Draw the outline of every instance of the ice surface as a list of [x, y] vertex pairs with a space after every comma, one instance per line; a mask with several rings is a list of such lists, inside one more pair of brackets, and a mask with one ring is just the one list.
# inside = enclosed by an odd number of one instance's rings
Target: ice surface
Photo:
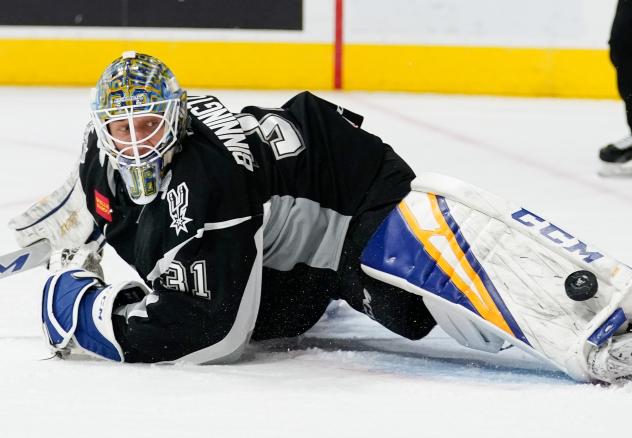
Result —
[[[121, 365], [91, 360], [42, 360], [49, 355], [40, 337], [37, 312], [39, 293], [47, 272], [41, 269], [2, 280], [0, 289], [0, 437], [201, 437], [435, 437], [440, 436], [587, 437], [630, 431], [625, 419], [632, 405], [632, 385], [614, 388], [575, 384], [563, 375], [512, 349], [493, 356], [460, 347], [438, 329], [421, 342], [399, 339], [367, 318], [340, 304], [303, 338], [254, 345], [239, 365], [209, 367]], [[603, 180], [596, 176], [598, 146], [626, 135], [622, 103], [610, 101], [492, 98], [372, 93], [319, 93], [320, 95], [366, 116], [365, 128], [381, 136], [419, 171], [435, 171], [459, 177], [519, 203], [627, 263], [632, 264], [632, 179]], [[87, 115], [87, 89], [0, 88], [0, 223], [4, 223], [62, 182], [78, 155]], [[234, 111], [246, 105], [280, 106], [293, 92], [221, 91], [215, 93]], [[104, 268], [109, 279], [124, 279], [135, 275], [110, 252]], [[16, 248], [5, 226], [0, 227], [0, 243], [4, 253]]]

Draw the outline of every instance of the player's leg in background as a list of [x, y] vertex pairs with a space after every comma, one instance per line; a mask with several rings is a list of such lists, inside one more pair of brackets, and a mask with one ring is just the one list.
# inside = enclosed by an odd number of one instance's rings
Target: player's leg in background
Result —
[[619, 92], [626, 105], [626, 112], [628, 124], [632, 131], [632, 0], [619, 0], [617, 7], [617, 11], [613, 22], [610, 40], [610, 58], [617, 71], [617, 83]]
[[[615, 16], [613, 21], [610, 39], [610, 58], [616, 70], [618, 91], [625, 104], [628, 125], [632, 131], [632, 0], [619, 0]], [[605, 176], [611, 175], [632, 174], [632, 135], [612, 143], [601, 149], [599, 154], [602, 165], [600, 173]]]
[[338, 295], [334, 297], [344, 299], [353, 309], [364, 313], [390, 330], [409, 339], [419, 339], [426, 335], [434, 326], [435, 322], [420, 297], [369, 277], [360, 269], [360, 256], [367, 242], [384, 219], [410, 190], [410, 182], [414, 177], [414, 173], [406, 163], [389, 147], [387, 146], [382, 166], [358, 213], [351, 222], [344, 245], [338, 273]]

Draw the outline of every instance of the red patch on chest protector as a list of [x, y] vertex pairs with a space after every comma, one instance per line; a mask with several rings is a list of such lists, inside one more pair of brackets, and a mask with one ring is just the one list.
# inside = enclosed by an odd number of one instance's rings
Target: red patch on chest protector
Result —
[[95, 195], [95, 209], [97, 214], [109, 222], [112, 222], [112, 214], [111, 216], [112, 211], [110, 207], [110, 202], [108, 198], [100, 193], [95, 189], [94, 193]]

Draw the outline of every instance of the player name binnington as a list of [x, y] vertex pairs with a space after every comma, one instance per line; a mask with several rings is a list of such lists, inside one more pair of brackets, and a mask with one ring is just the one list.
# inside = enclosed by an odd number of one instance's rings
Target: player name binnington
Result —
[[232, 113], [226, 108], [214, 96], [201, 96], [203, 97], [189, 99], [187, 106], [191, 114], [195, 116], [219, 138], [227, 149], [231, 152], [236, 162], [253, 172], [253, 158], [248, 145], [245, 141], [246, 137], [238, 121]]

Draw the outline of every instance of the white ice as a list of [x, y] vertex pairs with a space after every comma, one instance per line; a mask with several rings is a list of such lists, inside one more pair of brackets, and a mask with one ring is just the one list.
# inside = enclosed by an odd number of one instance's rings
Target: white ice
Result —
[[[267, 437], [450, 437], [454, 436], [587, 437], [630, 432], [627, 417], [632, 406], [632, 386], [606, 387], [574, 383], [565, 376], [512, 349], [493, 356], [460, 347], [437, 328], [427, 339], [415, 342], [401, 339], [341, 304], [302, 338], [254, 345], [240, 364], [207, 367], [122, 365], [92, 360], [42, 360], [50, 356], [40, 334], [37, 303], [47, 272], [42, 268], [0, 281], [0, 437]], [[364, 127], [392, 145], [418, 171], [435, 171], [456, 176], [524, 205], [628, 264], [632, 264], [632, 179], [601, 179], [596, 175], [598, 146], [627, 135], [622, 104], [614, 101], [494, 98], [374, 93], [343, 93], [321, 92], [321, 96], [366, 116]], [[78, 155], [88, 110], [87, 89], [43, 88], [0, 88], [0, 224], [26, 208], [29, 204], [61, 184]], [[280, 106], [293, 92], [230, 91], [219, 90], [214, 93], [235, 111], [246, 105]], [[105, 265], [107, 279], [130, 279], [134, 274], [109, 251]], [[17, 248], [4, 225], [0, 229], [1, 254]]]

